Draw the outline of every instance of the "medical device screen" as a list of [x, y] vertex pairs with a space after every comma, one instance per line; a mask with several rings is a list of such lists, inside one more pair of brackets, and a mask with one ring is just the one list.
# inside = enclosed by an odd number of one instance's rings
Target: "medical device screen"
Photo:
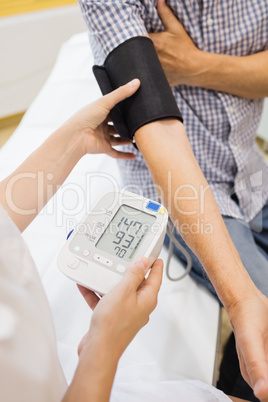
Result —
[[127, 261], [131, 261], [135, 255], [137, 250], [144, 241], [148, 232], [150, 231], [152, 226], [155, 221], [156, 217], [129, 206], [125, 205], [122, 205], [115, 215], [104, 233], [98, 242], [96, 247], [112, 255], [114, 255]]

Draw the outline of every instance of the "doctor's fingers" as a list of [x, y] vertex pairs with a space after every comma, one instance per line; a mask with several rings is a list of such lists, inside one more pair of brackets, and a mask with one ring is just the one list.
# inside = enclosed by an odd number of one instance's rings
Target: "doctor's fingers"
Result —
[[[135, 159], [136, 155], [133, 153], [126, 152], [117, 150], [111, 147], [111, 149], [105, 153], [112, 158], [121, 159], [126, 159], [128, 160]], [[118, 145], [120, 144], [115, 144]]]
[[150, 310], [150, 312], [154, 310], [157, 304], [157, 297], [161, 286], [163, 273], [163, 260], [157, 259], [154, 263], [151, 269], [150, 273], [148, 277], [141, 286], [138, 292], [138, 302], [140, 303]]
[[136, 293], [139, 287], [144, 279], [147, 272], [148, 272], [149, 266], [149, 262], [148, 258], [142, 257], [133, 262], [128, 268], [125, 273], [123, 278], [119, 284], [118, 287], [123, 293]]
[[[114, 136], [114, 135], [110, 133], [110, 142], [112, 146], [125, 145], [129, 145], [133, 143], [130, 140], [116, 136]], [[134, 151], [134, 148], [133, 149]]]
[[134, 94], [136, 92], [140, 85], [140, 81], [137, 79], [133, 79], [133, 80], [122, 86], [121, 86], [115, 90], [99, 99], [98, 102], [100, 106], [107, 110], [108, 113], [117, 103], [118, 103]]
[[94, 310], [100, 300], [100, 297], [92, 291], [78, 284], [77, 285], [77, 286], [81, 294], [90, 308], [93, 310]]

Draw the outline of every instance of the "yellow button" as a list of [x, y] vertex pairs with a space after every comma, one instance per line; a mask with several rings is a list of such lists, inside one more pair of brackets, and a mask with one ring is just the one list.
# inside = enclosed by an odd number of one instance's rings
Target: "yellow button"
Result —
[[161, 214], [165, 214], [166, 213], [166, 209], [162, 207], [163, 208], [160, 208], [158, 212]]

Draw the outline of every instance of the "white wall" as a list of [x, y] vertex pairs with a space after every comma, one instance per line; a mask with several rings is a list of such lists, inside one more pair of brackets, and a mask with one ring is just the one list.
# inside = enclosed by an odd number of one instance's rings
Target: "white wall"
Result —
[[1, 59], [0, 64], [0, 118], [21, 112], [27, 109], [39, 91], [49, 74], [59, 51], [61, 44], [74, 34], [86, 30], [86, 26], [84, 22], [78, 5], [73, 5], [19, 15], [0, 19], [0, 55]]

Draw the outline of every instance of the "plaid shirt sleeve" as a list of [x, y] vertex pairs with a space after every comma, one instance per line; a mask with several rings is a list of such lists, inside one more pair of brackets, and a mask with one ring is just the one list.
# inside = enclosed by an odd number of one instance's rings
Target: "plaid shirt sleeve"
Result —
[[143, 21], [144, 7], [140, 1], [132, 0], [125, 1], [121, 0], [78, 0], [85, 20], [89, 29], [90, 40], [96, 63], [98, 64], [102, 64], [109, 53], [120, 44], [132, 37], [143, 35], [148, 35]]

